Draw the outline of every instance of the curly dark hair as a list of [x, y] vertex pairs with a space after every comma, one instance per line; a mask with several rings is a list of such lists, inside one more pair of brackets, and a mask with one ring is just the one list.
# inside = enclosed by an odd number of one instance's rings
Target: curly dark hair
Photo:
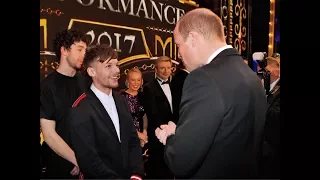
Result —
[[110, 46], [106, 44], [95, 44], [97, 45], [93, 45], [87, 48], [86, 55], [85, 54], [83, 65], [84, 63], [85, 68], [89, 67], [94, 61], [98, 61], [102, 63], [106, 61], [108, 61], [112, 59], [116, 59], [118, 58], [118, 54], [117, 51]]
[[67, 49], [69, 49], [73, 43], [82, 41], [88, 44], [89, 41], [88, 40], [84, 33], [78, 30], [74, 29], [66, 29], [68, 30], [63, 30], [57, 33], [54, 39], [53, 40], [53, 48], [56, 55], [57, 60], [60, 60], [61, 53], [60, 50], [62, 46], [66, 48]]

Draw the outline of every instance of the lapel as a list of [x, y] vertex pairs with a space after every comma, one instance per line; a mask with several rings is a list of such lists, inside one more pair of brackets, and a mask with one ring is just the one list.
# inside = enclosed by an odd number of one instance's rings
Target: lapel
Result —
[[115, 103], [119, 119], [120, 135], [121, 142], [124, 142], [124, 136], [125, 138], [124, 133], [125, 129], [124, 125], [126, 117], [124, 112], [124, 108], [125, 108], [121, 102], [121, 101], [120, 97], [118, 93], [114, 91], [112, 91], [112, 93]]
[[280, 78], [279, 80], [272, 90], [271, 89], [270, 94], [275, 94], [280, 88]]
[[[89, 91], [87, 93], [88, 99], [89, 97], [92, 102], [92, 107], [97, 113], [100, 117], [103, 123], [105, 123], [107, 126], [109, 131], [111, 131], [112, 136], [120, 143], [118, 139], [118, 137], [113, 123], [108, 113], [101, 102], [100, 101], [91, 89], [89, 89]], [[121, 132], [121, 127], [120, 128], [120, 134]], [[120, 125], [121, 126], [121, 123], [119, 121]], [[120, 137], [121, 139], [121, 134]], [[117, 104], [116, 105], [117, 107]]]
[[278, 82], [270, 93], [270, 94], [267, 98], [269, 105], [270, 106], [277, 98], [278, 95], [279, 97], [280, 89], [280, 79]]
[[[155, 88], [157, 95], [162, 96], [164, 96], [161, 98], [164, 98], [166, 102], [167, 108], [168, 106], [170, 113], [171, 111], [171, 110], [169, 102], [164, 92], [157, 79], [154, 79], [153, 84], [154, 82]], [[170, 90], [171, 92], [171, 87], [169, 83]]]

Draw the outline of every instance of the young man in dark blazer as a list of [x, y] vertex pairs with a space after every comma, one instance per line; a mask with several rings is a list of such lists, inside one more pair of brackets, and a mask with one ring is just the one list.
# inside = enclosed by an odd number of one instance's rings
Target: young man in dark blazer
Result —
[[165, 163], [163, 158], [164, 152], [164, 146], [159, 142], [154, 133], [156, 128], [163, 124], [169, 123], [167, 121], [173, 120], [172, 113], [172, 97], [170, 87], [170, 81], [169, 79], [172, 73], [172, 63], [170, 58], [166, 56], [162, 56], [155, 60], [155, 68], [156, 78], [148, 83], [144, 86], [142, 95], [143, 103], [148, 120], [148, 150], [149, 154], [148, 161], [146, 165], [146, 173], [148, 179], [169, 179], [174, 177]]
[[190, 72], [184, 83], [180, 109], [180, 116], [177, 126], [172, 121], [156, 130], [156, 135], [165, 146], [164, 157], [166, 162], [176, 178], [208, 179], [239, 178], [258, 178], [258, 160], [262, 145], [263, 130], [267, 105], [265, 93], [258, 76], [246, 65], [237, 50], [226, 44], [222, 21], [218, 16], [208, 9], [199, 8], [190, 11], [180, 18], [174, 30], [174, 38], [185, 65]]
[[138, 180], [142, 178], [144, 173], [142, 158], [142, 153], [138, 136], [133, 124], [132, 119], [126, 100], [119, 94], [111, 89], [118, 87], [118, 81], [120, 73], [118, 65], [117, 54], [115, 50], [109, 46], [104, 44], [91, 46], [87, 51], [84, 62], [88, 75], [92, 78], [93, 82], [89, 90], [78, 98], [74, 103], [70, 115], [70, 127], [71, 143], [81, 171], [85, 179], [133, 179]]

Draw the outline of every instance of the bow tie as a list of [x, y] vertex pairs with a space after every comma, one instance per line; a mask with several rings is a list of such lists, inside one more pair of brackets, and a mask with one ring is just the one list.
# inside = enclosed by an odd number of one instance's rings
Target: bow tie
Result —
[[161, 85], [166, 84], [170, 84], [170, 82], [168, 81], [163, 81]]
[[156, 79], [161, 82], [162, 82], [161, 85], [166, 84], [170, 84], [170, 81], [169, 80], [165, 81], [164, 81], [159, 78]]

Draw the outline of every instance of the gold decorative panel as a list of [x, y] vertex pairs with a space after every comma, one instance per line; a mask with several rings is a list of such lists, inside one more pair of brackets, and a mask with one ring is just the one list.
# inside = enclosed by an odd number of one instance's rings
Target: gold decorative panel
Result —
[[226, 38], [226, 42], [230, 45], [231, 45], [238, 50], [240, 54], [246, 57], [248, 49], [247, 48], [249, 43], [248, 22], [248, 1], [244, 0], [220, 0], [220, 16], [224, 25], [225, 34]]

